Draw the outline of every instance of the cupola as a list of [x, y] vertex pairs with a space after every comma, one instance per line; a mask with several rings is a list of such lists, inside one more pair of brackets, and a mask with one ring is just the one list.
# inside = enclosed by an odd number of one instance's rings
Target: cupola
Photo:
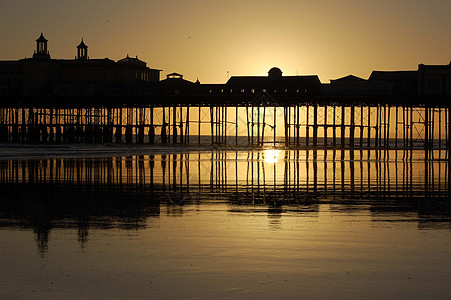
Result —
[[44, 37], [42, 31], [40, 36], [36, 41], [36, 49], [33, 55], [33, 58], [50, 58], [50, 56], [47, 48], [47, 44], [48, 40]]
[[88, 47], [84, 42], [82, 37], [82, 39], [80, 43], [77, 47], [77, 59], [80, 60], [84, 60], [88, 59]]

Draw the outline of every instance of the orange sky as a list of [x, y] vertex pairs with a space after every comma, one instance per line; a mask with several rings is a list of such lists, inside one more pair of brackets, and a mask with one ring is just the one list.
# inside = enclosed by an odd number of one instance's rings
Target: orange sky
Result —
[[224, 83], [227, 79], [227, 70], [232, 75], [265, 75], [272, 66], [279, 66], [286, 75], [317, 74], [323, 82], [350, 74], [367, 78], [372, 70], [416, 70], [418, 63], [433, 64], [448, 64], [451, 59], [451, 40], [448, 35], [451, 25], [451, 1], [439, 0], [391, 0], [296, 1], [238, 0], [218, 1], [196, 0], [187, 1], [175, 0], [81, 0], [77, 1], [61, 0], [2, 0], [0, 6], [0, 32], [3, 40], [0, 49], [0, 59], [6, 60], [30, 57], [35, 47], [35, 40], [42, 31], [49, 42], [49, 50], [52, 58], [73, 58], [76, 53], [75, 47], [82, 37], [89, 48], [89, 58], [109, 58], [117, 60], [127, 55], [136, 56], [147, 62], [149, 67], [163, 69], [162, 76], [172, 72], [183, 73], [186, 79], [194, 81], [198, 78], [203, 83]]

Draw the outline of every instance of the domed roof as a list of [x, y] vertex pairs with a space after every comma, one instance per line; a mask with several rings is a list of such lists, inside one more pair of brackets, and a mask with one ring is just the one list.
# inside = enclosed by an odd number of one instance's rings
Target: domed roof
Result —
[[268, 76], [271, 78], [278, 78], [282, 77], [282, 72], [278, 67], [275, 67], [271, 68], [268, 72]]

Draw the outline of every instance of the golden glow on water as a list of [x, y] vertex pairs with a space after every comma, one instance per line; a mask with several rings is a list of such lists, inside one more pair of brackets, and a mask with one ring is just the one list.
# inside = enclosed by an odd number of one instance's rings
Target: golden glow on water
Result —
[[[329, 196], [331, 191], [354, 192], [358, 190], [366, 193], [381, 192], [390, 194], [393, 189], [398, 191], [419, 193], [424, 196], [426, 187], [434, 193], [439, 193], [443, 196], [448, 195], [449, 169], [445, 159], [446, 151], [435, 151], [434, 155], [438, 160], [425, 162], [424, 151], [413, 151], [411, 160], [403, 160], [404, 151], [389, 151], [382, 154], [374, 151], [309, 151], [268, 149], [260, 151], [237, 151], [196, 152], [172, 154], [139, 155], [98, 158], [89, 157], [68, 159], [63, 157], [74, 151], [55, 148], [54, 156], [58, 152], [61, 157], [38, 160], [7, 160], [0, 167], [0, 183], [53, 183], [84, 184], [95, 187], [128, 185], [150, 189], [155, 185], [176, 192], [181, 188], [201, 188], [215, 183], [219, 186], [230, 187], [231, 185], [239, 187], [259, 186], [274, 187], [293, 187], [317, 191]], [[42, 154], [12, 148], [8, 150], [2, 149], [2, 156], [7, 157], [12, 156], [33, 158], [38, 156], [42, 158]], [[87, 156], [96, 154], [101, 148], [94, 148], [95, 152], [85, 152]], [[108, 149], [112, 155], [119, 152]]]
[[269, 150], [264, 150], [263, 156], [266, 163], [277, 163], [279, 160], [279, 158], [281, 150], [267, 149]]

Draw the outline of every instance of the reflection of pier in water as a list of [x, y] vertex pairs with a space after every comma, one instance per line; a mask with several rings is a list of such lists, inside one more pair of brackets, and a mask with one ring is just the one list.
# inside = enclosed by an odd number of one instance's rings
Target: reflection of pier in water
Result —
[[18, 226], [24, 228], [33, 228], [40, 251], [45, 254], [51, 228], [77, 228], [82, 248], [87, 239], [89, 229], [107, 229], [111, 228], [138, 229], [148, 226], [149, 217], [160, 217], [161, 204], [166, 205], [167, 215], [182, 215], [186, 204], [226, 203], [230, 213], [245, 212], [251, 207], [264, 210], [273, 221], [288, 211], [318, 212], [320, 204], [330, 204], [340, 210], [370, 210], [374, 216], [385, 211], [408, 211], [418, 213], [421, 221], [432, 219], [448, 222], [450, 213], [448, 199], [451, 193], [449, 160], [445, 159], [446, 152], [435, 151], [427, 154], [423, 151], [289, 151], [268, 150], [255, 152], [223, 151], [123, 157], [30, 160], [10, 160], [0, 161], [0, 208], [1, 226]]
[[296, 201], [302, 199], [330, 199], [422, 197], [446, 197], [450, 194], [449, 179], [449, 161], [446, 156], [448, 152], [400, 151], [347, 151], [266, 150], [253, 152], [241, 151], [223, 151], [134, 156], [126, 157], [59, 159], [31, 160], [6, 160], [0, 162], [0, 181], [5, 191], [19, 187], [22, 193], [29, 191], [34, 193], [37, 186], [45, 186], [49, 191], [61, 189], [100, 193], [127, 195], [133, 194], [147, 200], [166, 200], [161, 195], [181, 197], [185, 200], [208, 200], [211, 195], [217, 197], [222, 195], [229, 200], [249, 201], [253, 200]]

